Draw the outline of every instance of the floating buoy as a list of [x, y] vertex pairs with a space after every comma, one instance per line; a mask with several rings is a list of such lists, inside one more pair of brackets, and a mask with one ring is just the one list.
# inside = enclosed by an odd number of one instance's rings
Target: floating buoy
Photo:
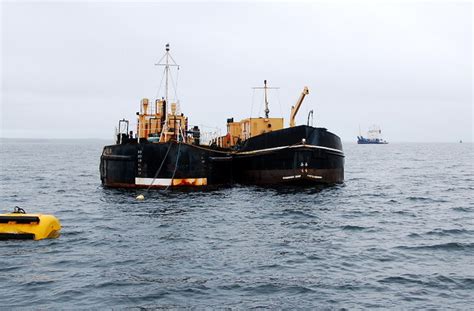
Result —
[[141, 194], [137, 196], [136, 199], [137, 200], [141, 200], [139, 201], [146, 199], [143, 197], [145, 196]]
[[28, 214], [21, 208], [16, 207], [12, 214], [0, 214], [0, 240], [13, 239], [28, 239], [39, 240], [49, 238], [55, 238], [59, 237], [61, 226], [59, 220], [55, 217], [51, 215], [35, 214]]

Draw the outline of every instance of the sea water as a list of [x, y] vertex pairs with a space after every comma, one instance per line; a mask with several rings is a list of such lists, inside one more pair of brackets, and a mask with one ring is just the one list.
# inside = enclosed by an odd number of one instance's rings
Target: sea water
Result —
[[[345, 144], [345, 184], [324, 188], [273, 188], [241, 186], [210, 191], [155, 191], [106, 189], [101, 186], [98, 167], [103, 141], [2, 140], [0, 147], [0, 212], [9, 212], [17, 205], [32, 213], [53, 214], [59, 218], [63, 227], [59, 239], [35, 241], [0, 241], [0, 308], [65, 309], [100, 309], [109, 307], [133, 309], [194, 308], [281, 309], [400, 308], [469, 309], [474, 307], [474, 144], [407, 144], [369, 145]], [[134, 200], [138, 194], [145, 194], [145, 201]]]

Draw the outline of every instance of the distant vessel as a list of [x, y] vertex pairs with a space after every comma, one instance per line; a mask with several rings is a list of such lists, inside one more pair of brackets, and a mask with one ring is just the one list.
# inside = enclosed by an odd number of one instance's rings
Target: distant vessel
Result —
[[129, 130], [129, 121], [124, 119], [119, 122], [115, 144], [103, 147], [100, 164], [100, 176], [103, 185], [109, 187], [129, 188], [174, 187], [184, 186], [193, 187], [239, 184], [300, 184], [307, 185], [341, 183], [344, 178], [344, 155], [340, 138], [326, 129], [305, 125], [295, 125], [295, 117], [305, 97], [309, 92], [308, 87], [304, 88], [290, 115], [290, 127], [284, 128], [284, 119], [271, 117], [267, 97], [268, 86], [265, 80], [262, 88], [265, 96], [265, 117], [252, 117], [239, 121], [229, 118], [227, 122], [227, 134], [213, 139], [209, 144], [203, 144], [200, 129], [196, 126], [189, 126], [187, 117], [179, 111], [178, 102], [170, 102], [168, 95], [168, 81], [173, 81], [170, 72], [170, 66], [177, 66], [169, 52], [169, 45], [166, 45], [166, 52], [159, 64], [165, 67], [165, 95], [152, 102], [145, 98], [141, 101], [136, 134]]
[[[360, 144], [387, 144], [389, 143], [385, 140], [381, 138], [381, 130], [379, 126], [375, 125], [371, 127], [367, 133], [367, 137], [363, 137], [359, 132], [359, 136], [357, 136], [357, 143]], [[360, 133], [360, 129], [359, 127], [359, 131]]]

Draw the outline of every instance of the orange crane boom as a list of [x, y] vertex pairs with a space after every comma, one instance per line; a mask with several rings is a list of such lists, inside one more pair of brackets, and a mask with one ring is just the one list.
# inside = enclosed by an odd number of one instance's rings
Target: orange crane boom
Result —
[[297, 114], [306, 95], [309, 94], [309, 90], [308, 87], [305, 86], [298, 100], [297, 101], [295, 106], [292, 106], [291, 110], [290, 119], [290, 127], [294, 127], [295, 125], [295, 120], [296, 114]]

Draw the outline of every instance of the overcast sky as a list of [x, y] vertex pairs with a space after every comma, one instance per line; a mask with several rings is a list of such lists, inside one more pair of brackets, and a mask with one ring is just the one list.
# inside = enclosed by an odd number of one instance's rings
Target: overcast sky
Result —
[[364, 132], [373, 124], [380, 125], [385, 138], [390, 141], [472, 141], [474, 135], [472, 92], [472, 3], [451, 1], [353, 2], [331, 1], [310, 3], [306, 2], [163, 3], [141, 2], [44, 2], [2, 1], [1, 28], [2, 73], [0, 137], [55, 138], [111, 138], [118, 119], [125, 117], [134, 121], [142, 97], [155, 98], [161, 79], [162, 69], [154, 65], [164, 53], [164, 45], [170, 42], [172, 55], [180, 66], [178, 92], [182, 111], [189, 117], [190, 124], [224, 128], [227, 117], [239, 119], [263, 114], [261, 93], [255, 93], [250, 87], [262, 85], [264, 79], [281, 89], [270, 94], [270, 115], [288, 120], [290, 109], [306, 84], [310, 90], [297, 118], [297, 123], [305, 123], [309, 109], [315, 112], [315, 125], [325, 127], [347, 141], [354, 141], [361, 127]]

